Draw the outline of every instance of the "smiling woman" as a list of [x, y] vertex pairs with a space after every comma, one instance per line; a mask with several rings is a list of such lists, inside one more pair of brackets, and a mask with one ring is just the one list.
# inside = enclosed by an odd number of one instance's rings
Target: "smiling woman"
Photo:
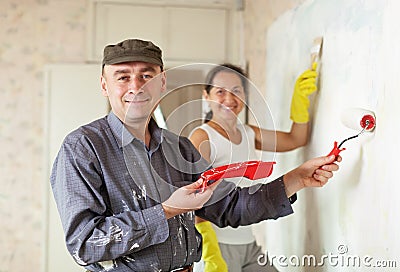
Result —
[[[214, 167], [220, 167], [224, 165], [237, 163], [250, 160], [257, 160], [256, 150], [275, 152], [289, 151], [306, 144], [308, 131], [308, 120], [303, 123], [293, 122], [290, 132], [269, 130], [253, 125], [243, 124], [238, 117], [246, 105], [245, 101], [248, 94], [249, 84], [246, 73], [239, 67], [231, 64], [223, 64], [213, 68], [206, 77], [203, 95], [211, 110], [206, 117], [205, 123], [194, 130], [190, 136], [191, 141], [205, 159]], [[273, 266], [267, 266], [262, 270], [254, 256], [258, 256], [262, 253], [255, 240], [251, 226], [241, 226], [237, 228], [212, 226], [206, 221], [197, 216], [196, 223], [199, 231], [203, 236], [203, 260], [205, 264], [205, 271], [242, 271], [246, 266], [246, 271], [277, 271]], [[315, 81], [316, 71], [307, 71], [298, 78], [298, 83], [305, 83], [302, 88], [295, 87], [295, 93], [303, 89], [312, 91], [316, 90]], [[229, 181], [240, 187], [249, 187], [252, 183], [242, 182], [243, 178], [228, 178]], [[238, 256], [250, 256], [244, 260]]]

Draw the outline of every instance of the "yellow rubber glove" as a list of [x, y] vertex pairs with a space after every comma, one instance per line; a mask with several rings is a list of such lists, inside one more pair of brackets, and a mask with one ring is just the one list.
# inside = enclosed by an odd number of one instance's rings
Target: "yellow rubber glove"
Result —
[[202, 258], [205, 265], [204, 272], [227, 272], [228, 268], [221, 254], [216, 235], [214, 229], [209, 221], [203, 221], [195, 225], [197, 229], [202, 236], [203, 240], [202, 249]]
[[308, 96], [317, 90], [316, 82], [316, 78], [318, 74], [316, 71], [317, 67], [317, 63], [315, 61], [312, 65], [312, 69], [304, 71], [298, 78], [296, 81], [292, 98], [290, 118], [296, 123], [307, 123], [309, 120], [309, 114], [308, 110], [310, 102]]

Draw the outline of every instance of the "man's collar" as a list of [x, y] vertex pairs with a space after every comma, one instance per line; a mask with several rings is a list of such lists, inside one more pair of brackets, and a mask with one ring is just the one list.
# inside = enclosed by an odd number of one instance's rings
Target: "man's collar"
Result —
[[[107, 117], [107, 120], [112, 131], [117, 141], [119, 148], [121, 148], [127, 145], [137, 138], [131, 134], [120, 119], [111, 111], [110, 112]], [[153, 118], [151, 118], [148, 124], [148, 128], [151, 136], [151, 140], [156, 142], [158, 144], [162, 142], [163, 135], [162, 130], [157, 124]]]

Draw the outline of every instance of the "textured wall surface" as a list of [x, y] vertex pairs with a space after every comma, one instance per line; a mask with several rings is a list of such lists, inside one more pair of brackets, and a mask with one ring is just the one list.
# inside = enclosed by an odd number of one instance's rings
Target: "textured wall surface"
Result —
[[[288, 129], [290, 122], [288, 115], [294, 81], [300, 72], [310, 66], [310, 51], [314, 37], [324, 36], [323, 52], [320, 67], [319, 91], [313, 97], [311, 139], [309, 145], [301, 150], [294, 159], [291, 153], [277, 157], [277, 163], [285, 172], [304, 159], [327, 154], [332, 149], [333, 141], [340, 141], [360, 131], [345, 127], [341, 120], [341, 114], [349, 108], [363, 108], [375, 112], [377, 120], [376, 129], [344, 144], [347, 150], [342, 153], [341, 169], [324, 189], [306, 189], [299, 193], [299, 200], [294, 206], [295, 214], [279, 220], [265, 223], [265, 244], [270, 257], [283, 256], [288, 258], [277, 266], [282, 271], [399, 271], [399, 233], [397, 229], [400, 185], [398, 185], [396, 172], [398, 161], [399, 139], [396, 135], [400, 130], [397, 119], [400, 113], [397, 104], [399, 100], [398, 88], [399, 84], [398, 67], [400, 55], [396, 46], [400, 40], [399, 18], [396, 14], [400, 8], [399, 2], [395, 0], [380, 1], [368, 0], [309, 0], [279, 16], [267, 29], [265, 39], [266, 60], [264, 73], [266, 90], [265, 95], [275, 119], [277, 129]], [[304, 256], [317, 258], [309, 265], [304, 265]]]
[[248, 62], [251, 81], [265, 94], [266, 82], [266, 75], [265, 77], [266, 70], [265, 63], [267, 58], [266, 35], [269, 26], [284, 12], [297, 6], [306, 0], [245, 0], [244, 21], [244, 41], [246, 58]]
[[[269, 27], [285, 12], [293, 9], [306, 0], [250, 0], [245, 1], [244, 20], [244, 38], [245, 55], [248, 65], [250, 82], [251, 80], [258, 92], [249, 93], [249, 106], [255, 115], [249, 115], [249, 119], [250, 123], [260, 123], [264, 128], [274, 129], [275, 125], [268, 122], [269, 119], [268, 115], [276, 121], [277, 115], [286, 113], [284, 120], [290, 121], [288, 117], [289, 111], [271, 108], [272, 105], [268, 99], [267, 92], [281, 92], [282, 90], [269, 89], [266, 83], [268, 73], [266, 63], [269, 60], [278, 61], [267, 52], [268, 32]], [[268, 239], [266, 238], [271, 222], [262, 222], [254, 226], [254, 233], [257, 238], [258, 243], [265, 249], [269, 243]], [[300, 161], [297, 151], [287, 152], [293, 166]], [[283, 172], [287, 169], [280, 164], [276, 166], [271, 178]], [[267, 154], [264, 159], [269, 160], [271, 156], [277, 157], [281, 154]], [[290, 102], [290, 96], [287, 97], [277, 96], [281, 99]], [[278, 128], [282, 130], [288, 130], [287, 126]], [[288, 92], [292, 91], [292, 87], [289, 87]], [[302, 71], [295, 71], [296, 74]], [[264, 101], [260, 104], [260, 99]]]

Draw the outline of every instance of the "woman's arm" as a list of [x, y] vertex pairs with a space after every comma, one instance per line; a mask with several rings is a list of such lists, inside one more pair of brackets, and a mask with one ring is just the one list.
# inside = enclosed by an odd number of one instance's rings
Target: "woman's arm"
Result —
[[317, 67], [317, 63], [314, 62], [311, 69], [304, 71], [297, 79], [295, 85], [291, 103], [290, 117], [293, 122], [289, 132], [266, 130], [255, 126], [251, 126], [255, 132], [255, 144], [257, 149], [265, 151], [280, 152], [290, 151], [299, 147], [306, 145], [308, 141], [309, 121], [309, 115], [308, 111], [310, 103], [308, 96], [315, 92], [317, 90], [316, 79], [318, 75], [316, 71]]
[[254, 130], [255, 134], [255, 143], [256, 149], [265, 151], [278, 152], [283, 152], [293, 150], [299, 147], [306, 145], [308, 141], [309, 122], [305, 123], [293, 123], [290, 132], [274, 131], [260, 128], [256, 126], [250, 125], [250, 127]]
[[195, 147], [200, 153], [203, 158], [209, 162], [210, 160], [211, 150], [208, 135], [203, 129], [197, 128], [189, 137], [189, 138], [192, 143]]

